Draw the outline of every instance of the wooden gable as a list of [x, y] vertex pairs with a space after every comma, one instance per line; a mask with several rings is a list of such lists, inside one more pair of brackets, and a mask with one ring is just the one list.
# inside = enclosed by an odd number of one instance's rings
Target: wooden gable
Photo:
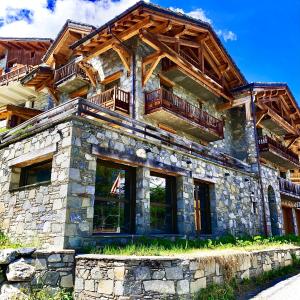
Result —
[[163, 59], [176, 65], [184, 71], [187, 75], [195, 78], [214, 93], [227, 99], [232, 100], [230, 90], [239, 86], [245, 84], [245, 79], [229, 56], [211, 27], [207, 24], [146, 3], [139, 3], [111, 22], [94, 31], [94, 32], [72, 46], [76, 53], [84, 56], [84, 60], [88, 60], [113, 48], [119, 55], [127, 70], [130, 68], [130, 60], [131, 52], [121, 43], [137, 35], [147, 44], [153, 48], [156, 52], [143, 60], [143, 83], [145, 84], [158, 63]]

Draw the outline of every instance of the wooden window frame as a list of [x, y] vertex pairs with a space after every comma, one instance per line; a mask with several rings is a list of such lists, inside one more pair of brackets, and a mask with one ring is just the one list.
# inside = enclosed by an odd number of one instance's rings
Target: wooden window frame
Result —
[[95, 194], [95, 199], [94, 206], [96, 203], [96, 201], [102, 202], [106, 202], [110, 201], [115, 202], [129, 203], [130, 207], [130, 215], [128, 220], [129, 224], [129, 228], [128, 232], [122, 232], [118, 233], [112, 232], [94, 232], [94, 227], [92, 235], [98, 236], [99, 235], [119, 235], [134, 234], [135, 232], [136, 205], [136, 168], [123, 164], [121, 164], [110, 161], [99, 159], [97, 159], [97, 165], [100, 164], [103, 166], [110, 168], [114, 168], [124, 170], [129, 172], [130, 182], [130, 187], [129, 185], [130, 193], [130, 199], [128, 200], [123, 200], [121, 201], [114, 198], [110, 199], [109, 198], [105, 198], [105, 199], [100, 196], [97, 196], [96, 191]]
[[[151, 197], [150, 200], [150, 208], [151, 206], [162, 207], [169, 207], [171, 210], [171, 220], [172, 218], [171, 230], [170, 232], [162, 233], [163, 234], [175, 234], [178, 232], [177, 225], [177, 196], [176, 189], [177, 181], [175, 176], [172, 176], [161, 173], [158, 173], [154, 171], [150, 171], [150, 176], [164, 178], [166, 179], [166, 186], [167, 184], [167, 180], [169, 180], [170, 184], [170, 188], [169, 192], [167, 189], [166, 194], [170, 196], [170, 201], [169, 203], [165, 202], [164, 204], [156, 202], [151, 202]], [[151, 210], [150, 212], [150, 219], [151, 217]]]

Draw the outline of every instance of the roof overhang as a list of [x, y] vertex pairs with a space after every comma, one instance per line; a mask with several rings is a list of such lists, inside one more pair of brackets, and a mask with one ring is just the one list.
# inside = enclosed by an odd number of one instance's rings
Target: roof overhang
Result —
[[[220, 40], [212, 28], [209, 24], [169, 10], [144, 2], [139, 2], [109, 22], [94, 31], [90, 34], [73, 44], [70, 48], [74, 49], [76, 54], [80, 54], [84, 56], [84, 60], [89, 60], [93, 57], [97, 56], [113, 48], [134, 36], [141, 35], [145, 36], [148, 32], [156, 37], [156, 39], [168, 46], [172, 43], [171, 39], [176, 38], [184, 45], [190, 47], [203, 48], [204, 56], [209, 62], [214, 72], [220, 77], [220, 81], [227, 82], [227, 90], [232, 89], [242, 85], [246, 84], [246, 80], [222, 44]], [[126, 52], [124, 48], [122, 53]]]

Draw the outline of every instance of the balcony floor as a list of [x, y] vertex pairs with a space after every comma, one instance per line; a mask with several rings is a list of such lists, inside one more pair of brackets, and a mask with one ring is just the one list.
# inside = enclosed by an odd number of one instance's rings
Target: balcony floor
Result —
[[79, 76], [73, 75], [73, 76], [63, 81], [58, 83], [57, 87], [60, 92], [66, 93], [70, 93], [75, 91], [87, 85], [88, 83], [88, 81], [84, 79]]
[[180, 85], [187, 90], [188, 90], [192, 91], [195, 95], [207, 100], [211, 99], [215, 99], [215, 95], [213, 94], [204, 87], [197, 81], [188, 75], [187, 75], [180, 69], [176, 66], [169, 68], [168, 70], [163, 72], [163, 75], [167, 77], [174, 82]]
[[175, 130], [184, 132], [188, 134], [196, 137], [203, 140], [210, 142], [216, 141], [222, 139], [218, 134], [188, 119], [173, 112], [168, 111], [166, 108], [160, 108], [146, 115], [147, 116], [152, 117], [150, 118], [159, 122], [166, 125], [171, 128]]
[[285, 157], [280, 155], [276, 150], [270, 149], [268, 150], [270, 151], [260, 151], [260, 156], [271, 162], [276, 164], [277, 165], [286, 169], [295, 169], [300, 168], [300, 163], [298, 164], [297, 164]]

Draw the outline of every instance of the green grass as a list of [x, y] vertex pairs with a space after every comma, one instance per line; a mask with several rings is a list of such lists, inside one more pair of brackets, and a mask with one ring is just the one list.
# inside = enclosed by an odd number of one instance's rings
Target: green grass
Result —
[[252, 237], [248, 236], [242, 237], [236, 237], [229, 235], [214, 239], [208, 239], [204, 240], [198, 239], [193, 240], [177, 239], [173, 241], [166, 239], [159, 239], [141, 238], [126, 244], [117, 244], [117, 243], [106, 245], [101, 248], [98, 247], [86, 248], [82, 251], [86, 253], [91, 253], [111, 255], [138, 255], [142, 256], [153, 255], [157, 256], [181, 254], [197, 252], [207, 250], [255, 250], [260, 250], [272, 247], [287, 246], [295, 245], [296, 246], [300, 246], [300, 237], [292, 235], [276, 237], [268, 237], [256, 236]]
[[28, 296], [28, 300], [72, 300], [74, 299], [71, 292], [70, 292], [63, 290], [58, 290], [57, 292], [53, 293], [50, 288], [49, 288], [46, 287], [41, 290], [39, 290], [28, 292], [24, 291], [24, 293]]
[[21, 248], [23, 246], [24, 248], [24, 245], [22, 245], [19, 243], [14, 243], [10, 241], [8, 237], [1, 232], [0, 233], [0, 249], [11, 248]]
[[274, 280], [278, 278], [282, 278], [283, 276], [296, 274], [299, 272], [300, 264], [300, 260], [293, 257], [293, 265], [283, 267], [265, 272], [258, 276], [254, 278], [244, 280], [238, 284], [235, 278], [234, 278], [227, 282], [222, 285], [213, 284], [204, 289], [202, 289], [196, 297], [196, 300], [233, 300], [238, 298], [246, 293], [257, 289], [261, 287], [265, 287], [269, 283]]

